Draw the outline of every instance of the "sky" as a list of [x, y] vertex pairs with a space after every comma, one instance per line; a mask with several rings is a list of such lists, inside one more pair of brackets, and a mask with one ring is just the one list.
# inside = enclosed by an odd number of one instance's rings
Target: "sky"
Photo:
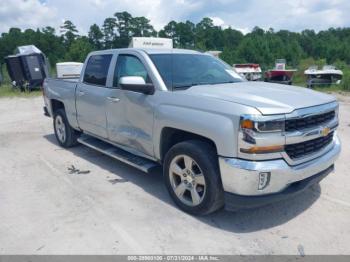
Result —
[[134, 16], [144, 16], [151, 20], [151, 24], [158, 30], [172, 20], [179, 21], [189, 20], [196, 23], [204, 17], [209, 17], [213, 19], [215, 25], [234, 28], [246, 33], [256, 26], [266, 29], [272, 28], [276, 30], [285, 29], [298, 32], [304, 29], [313, 29], [317, 31], [334, 27], [350, 27], [350, 0], [344, 0], [143, 0], [139, 1], [135, 0], [59, 0], [0, 0], [0, 33], [7, 32], [10, 27], [17, 27], [23, 29], [31, 28], [33, 29], [51, 26], [58, 29], [64, 20], [71, 20], [77, 27], [81, 34], [86, 34], [92, 24], [102, 25], [104, 18], [113, 16], [114, 12], [127, 11]]

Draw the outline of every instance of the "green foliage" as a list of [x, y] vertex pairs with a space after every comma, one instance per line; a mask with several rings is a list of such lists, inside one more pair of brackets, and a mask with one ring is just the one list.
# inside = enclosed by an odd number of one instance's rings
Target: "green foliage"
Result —
[[297, 67], [298, 72], [295, 72], [293, 79], [293, 84], [306, 87], [306, 83], [307, 79], [305, 75], [304, 76], [304, 71], [313, 65], [317, 65], [320, 69], [321, 68], [326, 64], [326, 60], [324, 59], [316, 59], [312, 58], [308, 57], [310, 58], [301, 59], [298, 66]]
[[66, 54], [65, 59], [66, 60], [71, 61], [84, 62], [85, 59], [88, 54], [92, 51], [93, 51], [93, 45], [90, 43], [88, 38], [86, 37], [81, 37], [79, 38], [71, 44]]
[[102, 48], [102, 42], [104, 35], [100, 28], [97, 24], [93, 24], [90, 28], [88, 35], [88, 38], [92, 46], [99, 50]]
[[115, 28], [117, 24], [115, 18], [106, 18], [104, 21], [102, 28], [104, 44], [104, 48], [107, 49], [113, 48], [113, 44], [114, 40], [116, 37], [115, 32]]
[[66, 20], [62, 26], [60, 28], [60, 32], [62, 35], [64, 40], [64, 44], [68, 47], [73, 43], [73, 41], [77, 39], [78, 35], [78, 30], [77, 30], [75, 25], [69, 20]]
[[349, 67], [350, 61], [350, 28], [332, 28], [318, 32], [308, 29], [299, 33], [282, 30], [276, 32], [272, 29], [266, 30], [256, 27], [249, 33], [244, 35], [239, 31], [229, 27], [224, 29], [219, 26], [215, 26], [212, 19], [205, 17], [196, 24], [190, 21], [179, 22], [171, 21], [158, 32], [154, 28], [146, 17], [133, 17], [129, 12], [117, 12], [111, 17], [106, 18], [101, 26], [94, 24], [90, 28], [87, 36], [80, 36], [76, 26], [68, 20], [64, 22], [60, 29], [60, 35], [57, 35], [54, 28], [50, 27], [35, 30], [29, 29], [23, 31], [17, 28], [10, 28], [8, 32], [0, 34], [0, 64], [4, 63], [4, 57], [12, 54], [17, 46], [23, 45], [34, 44], [47, 55], [52, 66], [59, 61], [83, 61], [88, 53], [93, 50], [128, 47], [132, 36], [142, 36], [146, 37], [155, 36], [172, 38], [175, 47], [194, 49], [203, 51], [216, 50], [222, 51], [220, 57], [229, 64], [244, 63], [258, 63], [266, 70], [273, 66], [276, 58], [285, 58], [289, 67], [298, 69], [294, 82], [300, 85], [305, 85], [306, 80], [303, 73], [306, 68], [314, 64], [321, 66], [325, 64], [334, 64], [344, 72], [343, 82], [339, 87], [350, 91], [350, 71]]
[[350, 91], [350, 67], [344, 62], [340, 60], [336, 60], [334, 64], [335, 64], [337, 68], [342, 70], [343, 72], [343, 77], [342, 81], [340, 85], [343, 90]]

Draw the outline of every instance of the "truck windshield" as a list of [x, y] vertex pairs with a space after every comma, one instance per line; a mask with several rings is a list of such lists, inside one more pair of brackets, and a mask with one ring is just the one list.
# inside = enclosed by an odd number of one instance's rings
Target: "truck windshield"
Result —
[[181, 89], [188, 88], [195, 85], [212, 85], [226, 83], [231, 83], [242, 82], [243, 80], [231, 67], [219, 59], [209, 55], [203, 54], [151, 54], [150, 57], [155, 65], [168, 89]]

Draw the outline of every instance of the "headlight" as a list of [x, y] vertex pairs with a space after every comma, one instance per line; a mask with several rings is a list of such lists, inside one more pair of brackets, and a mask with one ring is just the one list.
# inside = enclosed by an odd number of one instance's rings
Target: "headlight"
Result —
[[241, 129], [246, 129], [251, 130], [257, 132], [280, 132], [284, 131], [285, 123], [284, 117], [278, 116], [277, 117], [273, 116], [266, 116], [268, 117], [260, 116], [243, 116], [241, 117], [241, 121], [240, 123]]
[[284, 142], [285, 144], [283, 133], [285, 129], [285, 116], [283, 115], [266, 116], [256, 115], [245, 115], [241, 117], [240, 121], [239, 144], [239, 151], [244, 154], [243, 157], [249, 155], [262, 155], [278, 153], [284, 151]]
[[257, 131], [262, 132], [279, 132], [284, 131], [285, 121], [267, 121], [265, 122], [258, 122], [256, 123], [256, 127]]

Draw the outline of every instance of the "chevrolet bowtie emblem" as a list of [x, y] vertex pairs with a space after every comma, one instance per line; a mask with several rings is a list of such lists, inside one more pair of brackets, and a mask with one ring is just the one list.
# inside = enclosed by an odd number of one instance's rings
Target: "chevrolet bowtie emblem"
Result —
[[327, 136], [330, 132], [330, 128], [328, 127], [324, 127], [326, 128], [323, 128], [321, 132], [322, 136]]

